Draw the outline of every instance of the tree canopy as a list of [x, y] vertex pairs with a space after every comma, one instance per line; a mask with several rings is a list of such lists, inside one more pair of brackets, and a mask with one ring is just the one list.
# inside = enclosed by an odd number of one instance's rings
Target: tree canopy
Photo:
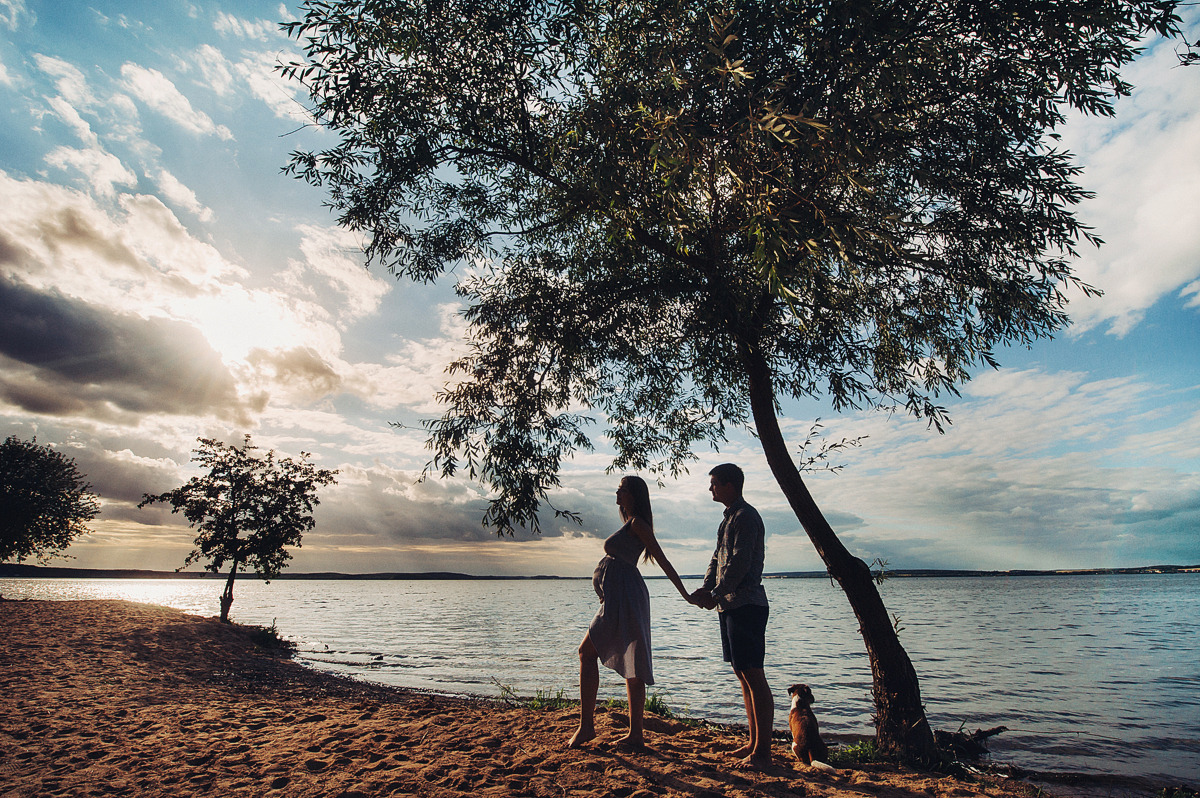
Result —
[[192, 459], [208, 472], [192, 478], [181, 487], [156, 495], [145, 494], [139, 508], [161, 501], [171, 505], [173, 514], [181, 512], [198, 531], [195, 544], [183, 567], [203, 561], [205, 569], [216, 574], [228, 567], [229, 576], [221, 601], [221, 620], [226, 622], [233, 599], [233, 585], [239, 568], [250, 567], [267, 581], [278, 576], [292, 556], [287, 547], [300, 547], [303, 533], [314, 528], [313, 509], [319, 503], [316, 487], [334, 483], [336, 471], [317, 469], [302, 452], [299, 460], [276, 456], [273, 449], [264, 457], [255, 456], [256, 449], [247, 433], [240, 447], [202, 437]]
[[34, 555], [43, 565], [65, 550], [77, 537], [90, 531], [87, 525], [100, 511], [99, 501], [73, 459], [50, 447], [37, 444], [36, 437], [28, 442], [11, 434], [0, 446], [0, 562], [12, 560], [21, 561]]
[[449, 476], [463, 469], [493, 490], [485, 521], [501, 532], [537, 525], [564, 458], [601, 437], [616, 450], [611, 467], [677, 475], [700, 445], [721, 445], [729, 425], [753, 425], [771, 470], [831, 574], [848, 593], [871, 657], [881, 749], [902, 755], [930, 756], [933, 745], [914, 674], [863, 561], [847, 552], [809, 495], [778, 427], [778, 401], [787, 396], [828, 398], [836, 408], [900, 408], [941, 429], [947, 415], [939, 402], [1007, 344], [1028, 344], [1063, 328], [1071, 292], [1095, 292], [1071, 271], [1078, 245], [1100, 242], [1076, 216], [1079, 166], [1058, 144], [1056, 130], [1072, 111], [1106, 115], [1130, 87], [1119, 75], [1145, 34], [1177, 34], [1176, 0], [733, 0], [712, 4], [686, 0], [416, 0], [309, 0], [287, 30], [304, 46], [305, 60], [282, 67], [310, 90], [314, 118], [339, 138], [329, 150], [293, 153], [288, 169], [325, 191], [343, 226], [368, 234], [367, 259], [404, 278], [432, 282], [453, 268], [469, 325], [470, 352], [451, 367], [456, 380], [441, 394], [446, 413], [429, 423], [432, 470]]
[[720, 443], [727, 424], [747, 422], [746, 356], [762, 360], [780, 396], [828, 396], [836, 407], [901, 406], [940, 425], [945, 415], [937, 401], [1006, 342], [1027, 343], [1063, 327], [1068, 289], [1093, 290], [1071, 274], [1070, 257], [1089, 234], [1072, 209], [1086, 194], [1074, 181], [1078, 168], [1053, 138], [1069, 107], [1104, 115], [1129, 87], [1117, 74], [1145, 32], [1172, 32], [1175, 2], [908, 2], [841, 1], [780, 3], [435, 1], [410, 4], [348, 0], [304, 4], [304, 19], [287, 27], [306, 47], [307, 61], [285, 69], [307, 82], [317, 119], [341, 138], [332, 150], [294, 153], [290, 169], [326, 190], [342, 224], [370, 235], [367, 256], [401, 276], [431, 281], [453, 266], [475, 265], [458, 287], [467, 303], [474, 351], [455, 367], [467, 379], [444, 396], [450, 410], [432, 429], [436, 465], [449, 473], [461, 462], [498, 492], [488, 519], [502, 528], [537, 523], [536, 510], [567, 452], [589, 445], [588, 423], [600, 412], [621, 468], [677, 471], [698, 443]]

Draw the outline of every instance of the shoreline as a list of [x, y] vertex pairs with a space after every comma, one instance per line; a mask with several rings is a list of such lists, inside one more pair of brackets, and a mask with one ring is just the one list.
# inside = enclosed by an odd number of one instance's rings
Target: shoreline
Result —
[[[978, 578], [1167, 575], [1200, 573], [1200, 565], [1172, 565], [1046, 570], [980, 570], [908, 568], [885, 570], [887, 579], [928, 578]], [[192, 579], [225, 580], [226, 574], [203, 571], [162, 571], [142, 569], [96, 569], [55, 566], [39, 566], [17, 563], [1, 563], [0, 578], [28, 579]], [[530, 575], [479, 575], [451, 572], [388, 572], [366, 573], [318, 572], [289, 572], [285, 570], [275, 580], [423, 581], [460, 580], [475, 581], [590, 580], [592, 576]], [[824, 571], [764, 572], [763, 579], [826, 579], [829, 575]], [[257, 573], [239, 574], [240, 579], [259, 580]], [[681, 574], [684, 579], [702, 579], [703, 574]], [[666, 579], [665, 575], [650, 575], [646, 579]]]
[[322, 672], [264, 652], [250, 640], [250, 629], [157, 606], [110, 600], [68, 601], [5, 600], [0, 606], [0, 625], [7, 640], [0, 649], [0, 791], [9, 796], [112, 795], [245, 795], [330, 796], [421, 795], [461, 798], [474, 795], [602, 798], [607, 795], [775, 798], [798, 795], [849, 798], [866, 794], [895, 798], [937, 795], [1007, 798], [1037, 794], [1031, 783], [989, 775], [972, 781], [885, 765], [866, 765], [829, 774], [797, 769], [784, 740], [775, 741], [775, 765], [760, 771], [735, 770], [727, 752], [739, 743], [726, 728], [647, 716], [648, 748], [630, 753], [606, 743], [624, 734], [625, 714], [612, 708], [597, 714], [601, 742], [574, 752], [564, 747], [577, 719], [574, 710], [535, 710], [492, 700], [455, 698], [374, 684]]

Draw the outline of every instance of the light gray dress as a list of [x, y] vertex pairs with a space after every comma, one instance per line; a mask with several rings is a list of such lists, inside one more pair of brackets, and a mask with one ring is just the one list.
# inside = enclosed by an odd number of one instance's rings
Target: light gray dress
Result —
[[627, 523], [605, 541], [606, 556], [600, 561], [593, 575], [593, 586], [602, 603], [589, 627], [588, 633], [602, 663], [626, 678], [639, 678], [649, 685], [654, 685], [652, 670], [649, 601], [647, 587], [636, 565], [644, 549], [644, 545], [634, 532], [631, 523]]

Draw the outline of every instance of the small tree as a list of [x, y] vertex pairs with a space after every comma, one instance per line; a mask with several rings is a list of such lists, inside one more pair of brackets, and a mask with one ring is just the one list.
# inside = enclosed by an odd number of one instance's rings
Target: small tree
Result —
[[241, 447], [202, 437], [192, 459], [208, 471], [205, 475], [194, 477], [177, 489], [156, 495], [145, 494], [139, 508], [157, 502], [171, 503], [173, 513], [182, 512], [199, 531], [195, 545], [181, 569], [204, 559], [206, 570], [218, 574], [228, 565], [228, 576], [220, 601], [220, 620], [228, 623], [235, 579], [240, 567], [249, 566], [267, 581], [277, 576], [291, 557], [286, 547], [300, 547], [303, 533], [314, 528], [313, 507], [320, 503], [316, 495], [317, 486], [335, 483], [335, 471], [319, 469], [307, 461], [309, 454], [302, 452], [299, 460], [277, 457], [272, 449], [264, 458], [253, 455], [256, 449], [247, 433]]
[[68, 547], [75, 538], [90, 531], [86, 526], [99, 512], [99, 501], [72, 459], [49, 447], [36, 444], [36, 438], [26, 442], [13, 435], [0, 444], [0, 562], [14, 559], [19, 562], [32, 555], [44, 564]]

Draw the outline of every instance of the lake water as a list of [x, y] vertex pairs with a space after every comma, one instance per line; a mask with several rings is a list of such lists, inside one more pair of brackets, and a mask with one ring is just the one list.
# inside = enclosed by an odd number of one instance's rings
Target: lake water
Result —
[[[880, 588], [889, 610], [899, 618], [900, 636], [918, 671], [929, 718], [936, 729], [1008, 727], [1009, 731], [989, 740], [993, 761], [1040, 771], [1103, 773], [1147, 777], [1163, 784], [1200, 783], [1200, 574], [1172, 575], [892, 579]], [[503, 684], [526, 696], [538, 690], [576, 692], [576, 647], [597, 605], [588, 580], [411, 581], [277, 581], [267, 584], [247, 579], [238, 581], [231, 618], [242, 623], [276, 625], [283, 636], [298, 642], [300, 659], [311, 666], [388, 684], [455, 694], [498, 695]], [[823, 579], [779, 579], [766, 582], [772, 604], [766, 669], [784, 725], [787, 685], [801, 680], [812, 685], [823, 731], [872, 734], [869, 666], [854, 618], [840, 589]], [[689, 715], [727, 722], [745, 723], [737, 682], [721, 657], [716, 617], [684, 603], [665, 579], [650, 579], [656, 685], [670, 706]], [[120, 598], [160, 604], [203, 615], [216, 615], [221, 580], [32, 580], [0, 579], [0, 593], [9, 598]], [[624, 697], [624, 682], [602, 668], [601, 697]]]

